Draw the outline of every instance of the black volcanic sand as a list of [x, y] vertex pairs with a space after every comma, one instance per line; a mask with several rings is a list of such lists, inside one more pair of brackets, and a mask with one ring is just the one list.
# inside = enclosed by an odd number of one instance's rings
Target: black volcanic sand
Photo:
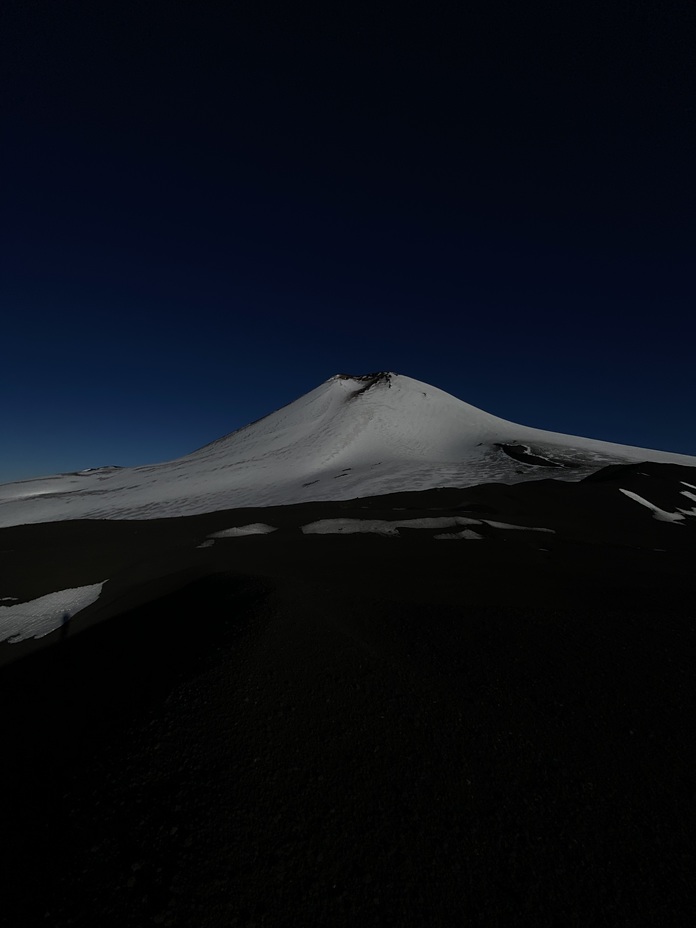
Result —
[[[692, 529], [658, 522], [616, 488], [641, 484], [643, 495], [670, 508], [672, 474], [657, 470], [650, 479], [626, 469], [576, 485], [497, 486], [138, 523], [76, 522], [2, 530], [0, 544], [22, 594], [2, 588], [0, 595], [32, 595], [112, 577], [100, 602], [72, 621], [68, 639], [2, 647], [3, 654], [25, 654], [0, 671], [4, 881], [0, 922], [9, 925], [93, 926], [476, 925], [689, 925], [693, 886], [694, 577]], [[556, 528], [558, 534], [488, 531], [483, 541], [433, 541], [433, 532], [407, 532], [405, 538], [303, 536], [297, 526], [318, 518], [463, 513]], [[220, 541], [210, 548], [195, 548], [208, 532], [257, 520], [281, 526], [276, 534]], [[696, 484], [692, 471], [675, 475]]]

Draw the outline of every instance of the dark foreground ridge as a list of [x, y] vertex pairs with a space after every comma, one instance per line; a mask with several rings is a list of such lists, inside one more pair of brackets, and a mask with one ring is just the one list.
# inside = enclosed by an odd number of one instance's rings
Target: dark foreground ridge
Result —
[[[57, 589], [111, 577], [102, 600], [72, 621], [69, 635], [8, 664], [0, 672], [2, 706], [3, 924], [67, 926], [504, 925], [687, 925], [692, 881], [694, 657], [693, 525], [660, 522], [619, 487], [672, 511], [681, 480], [696, 484], [693, 471], [647, 465], [610, 470], [578, 485], [554, 482], [445, 491], [145, 523], [63, 523], [3, 530], [0, 539], [25, 598], [41, 594], [35, 576]], [[324, 518], [401, 519], [453, 515], [554, 530], [554, 534], [480, 525], [481, 540], [435, 540], [436, 529], [406, 529], [400, 537], [303, 535], [298, 526]], [[261, 521], [278, 526], [271, 535], [223, 539], [197, 549], [211, 531]]]

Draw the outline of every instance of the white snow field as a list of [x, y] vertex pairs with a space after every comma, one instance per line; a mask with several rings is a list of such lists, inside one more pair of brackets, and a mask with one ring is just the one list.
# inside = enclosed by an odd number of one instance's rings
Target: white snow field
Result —
[[60, 627], [63, 623], [96, 601], [101, 593], [105, 581], [96, 584], [53, 592], [28, 602], [21, 603], [11, 606], [0, 606], [0, 641], [10, 640], [9, 643], [16, 643], [29, 638], [40, 638]]
[[162, 464], [130, 468], [102, 468], [0, 485], [0, 527], [72, 519], [143, 519], [196, 514], [231, 508], [345, 499], [403, 491], [498, 482], [511, 483], [547, 477], [574, 481], [610, 463], [665, 462], [696, 466], [696, 457], [638, 448], [555, 433], [511, 423], [487, 413], [425, 383], [392, 372], [361, 376], [336, 375], [290, 404], [186, 456]]

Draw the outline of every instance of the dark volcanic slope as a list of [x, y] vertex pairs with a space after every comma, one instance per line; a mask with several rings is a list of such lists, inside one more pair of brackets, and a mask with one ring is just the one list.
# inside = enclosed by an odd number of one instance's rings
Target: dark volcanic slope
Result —
[[[28, 555], [76, 584], [111, 576], [118, 589], [62, 642], [4, 667], [0, 678], [6, 763], [2, 766], [5, 892], [0, 917], [7, 925], [356, 925], [687, 925], [692, 874], [694, 659], [693, 526], [662, 523], [617, 488], [626, 487], [668, 510], [684, 473], [622, 469], [581, 485], [497, 486], [357, 501], [339, 508], [344, 517], [467, 513], [491, 520], [556, 528], [556, 535], [481, 527], [482, 541], [434, 541], [435, 531], [408, 530], [400, 538], [303, 536], [296, 526], [338, 514], [334, 507], [302, 507], [146, 524], [78, 523], [7, 530], [0, 546], [13, 552], [21, 583], [31, 584]], [[194, 548], [209, 531], [260, 520], [282, 527], [273, 535], [218, 541], [212, 548]], [[133, 608], [106, 622], [100, 620], [132, 597]]]

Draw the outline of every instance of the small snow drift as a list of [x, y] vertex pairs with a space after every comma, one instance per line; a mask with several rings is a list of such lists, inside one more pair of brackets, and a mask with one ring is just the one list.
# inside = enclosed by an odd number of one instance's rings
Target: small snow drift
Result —
[[101, 468], [0, 486], [0, 527], [31, 523], [81, 519], [147, 519], [208, 513], [224, 509], [273, 506], [310, 501], [328, 501], [445, 487], [466, 487], [495, 482], [516, 483], [553, 475], [561, 480], [578, 481], [608, 465], [652, 461], [696, 466], [696, 458], [559, 434], [515, 424], [489, 414], [434, 387], [405, 376], [383, 371], [364, 375], [337, 374], [294, 402], [184, 457], [157, 465], [129, 468]]
[[302, 533], [307, 534], [350, 534], [371, 533], [392, 536], [398, 535], [398, 529], [429, 529], [434, 530], [454, 527], [464, 525], [481, 524], [479, 520], [456, 516], [454, 517], [430, 517], [392, 520], [376, 519], [360, 519], [352, 518], [320, 520], [302, 527]]
[[683, 522], [685, 518], [685, 514], [681, 512], [669, 512], [659, 507], [632, 491], [620, 487], [620, 492], [631, 499], [652, 511], [653, 516], [656, 520], [665, 522], [678, 523]]
[[[696, 507], [692, 507], [692, 508], [688, 510], [681, 508], [678, 510], [685, 515], [690, 516], [696, 516]], [[681, 495], [692, 501], [696, 502], [696, 495], [688, 491], [681, 491]]]
[[19, 603], [13, 606], [0, 606], [0, 641], [7, 641], [12, 644], [31, 638], [42, 638], [66, 623], [76, 614], [89, 606], [99, 598], [105, 581], [96, 584], [53, 592], [25, 603]]
[[257, 535], [265, 535], [277, 531], [276, 527], [268, 525], [264, 523], [253, 523], [242, 526], [233, 527], [213, 533], [206, 538], [197, 548], [208, 548], [213, 546], [216, 540], [233, 538], [246, 537]]
[[277, 530], [276, 527], [261, 523], [254, 523], [236, 527], [234, 527], [216, 532], [209, 536], [210, 539], [218, 539], [249, 536], [252, 535], [268, 534]]
[[[412, 531], [417, 530], [440, 530], [462, 526], [483, 525], [496, 529], [529, 531], [554, 533], [554, 529], [525, 526], [488, 520], [481, 520], [459, 516], [445, 516], [387, 520], [383, 519], [350, 518], [328, 519], [320, 520], [301, 527], [303, 534], [377, 534], [394, 537], [400, 534], [400, 530]], [[436, 535], [435, 538], [482, 538], [477, 532], [466, 529], [457, 533]]]
[[344, 519], [333, 519], [321, 520], [301, 527], [301, 531], [307, 535], [318, 534], [375, 534], [389, 536], [394, 536], [398, 535], [397, 523], [383, 520], [355, 519], [348, 518]]
[[696, 528], [696, 494], [693, 486], [682, 478], [695, 472], [671, 464], [657, 463], [645, 463], [641, 465], [632, 465], [623, 467], [612, 465], [586, 478], [583, 483], [609, 486], [613, 484], [612, 492], [618, 491], [625, 497], [640, 505], [646, 516], [649, 512], [656, 521], [666, 523]]

